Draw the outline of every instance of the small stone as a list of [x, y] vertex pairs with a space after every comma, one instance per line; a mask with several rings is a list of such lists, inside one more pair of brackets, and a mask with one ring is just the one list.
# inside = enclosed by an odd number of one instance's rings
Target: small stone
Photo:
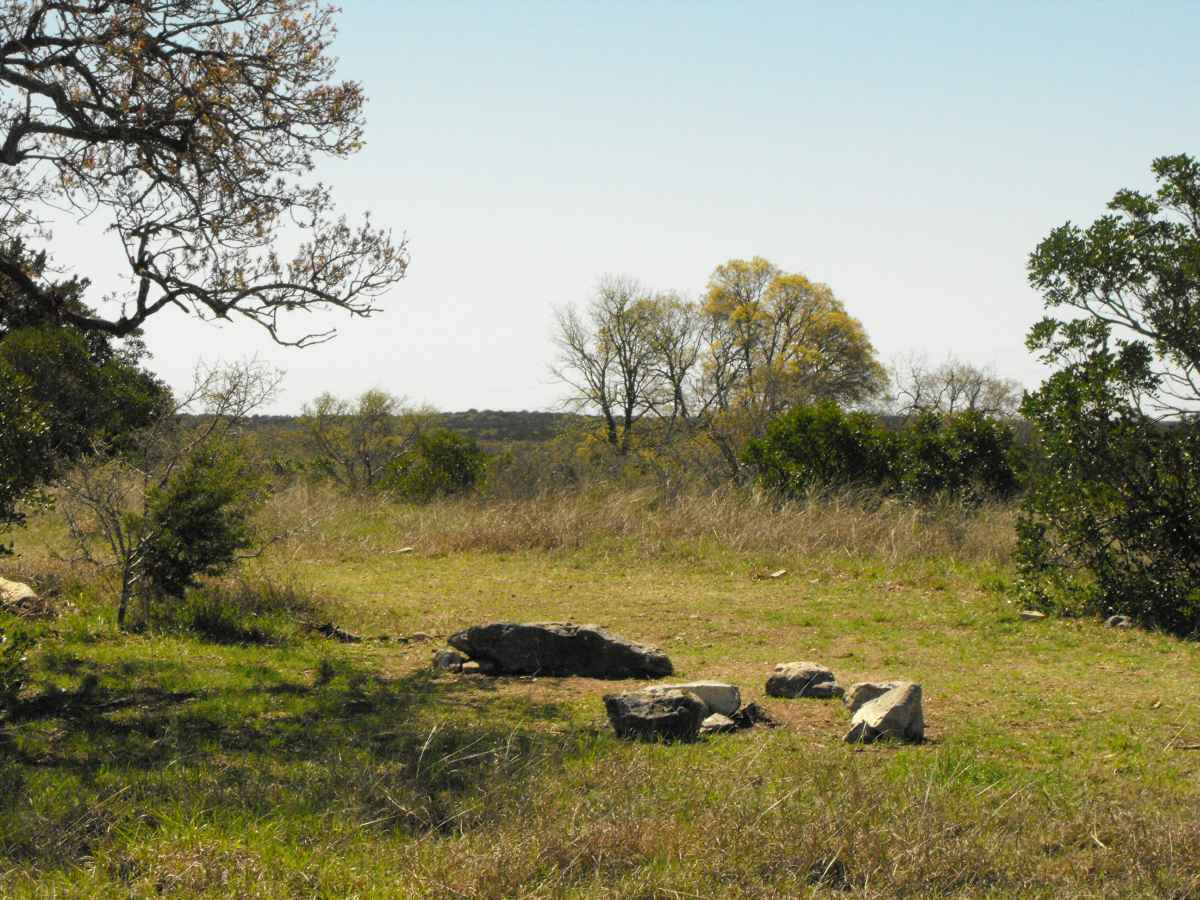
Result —
[[1133, 627], [1133, 621], [1129, 616], [1123, 615], [1112, 615], [1105, 622], [1106, 626], [1113, 628], [1128, 629]]
[[465, 657], [452, 650], [446, 649], [439, 649], [433, 655], [433, 666], [438, 669], [453, 672], [460, 672], [467, 661]]
[[815, 663], [801, 661], [778, 664], [766, 684], [766, 693], [770, 696], [788, 698], [803, 698], [829, 699], [843, 696], [844, 690], [837, 685], [835, 675], [826, 668]]
[[773, 718], [757, 703], [751, 702], [739, 710], [732, 718], [739, 729], [745, 729], [760, 725], [770, 728], [777, 727], [781, 724]]
[[603, 699], [608, 717], [617, 735], [622, 738], [649, 741], [693, 741], [697, 738], [701, 724], [707, 715], [707, 708], [699, 697], [688, 691], [673, 690], [654, 693], [639, 691], [605, 695]]
[[418, 642], [429, 641], [433, 639], [431, 635], [421, 632], [417, 632], [410, 635], [405, 639], [409, 642]]
[[713, 713], [703, 720], [700, 729], [700, 734], [723, 733], [731, 732], [738, 730], [738, 724], [732, 719], [725, 715], [718, 713]]
[[844, 740], [850, 743], [868, 743], [884, 738], [892, 738], [920, 743], [924, 738], [924, 726], [921, 685], [909, 682], [896, 682], [894, 687], [860, 706], [854, 714], [851, 727]]
[[475, 674], [480, 675], [492, 675], [495, 671], [495, 667], [486, 660], [469, 660], [461, 664], [460, 670], [462, 674], [467, 675]]
[[1032, 621], [1039, 621], [1047, 618], [1047, 615], [1043, 612], [1036, 610], [1025, 609], [1020, 612], [1020, 616], [1023, 620]]

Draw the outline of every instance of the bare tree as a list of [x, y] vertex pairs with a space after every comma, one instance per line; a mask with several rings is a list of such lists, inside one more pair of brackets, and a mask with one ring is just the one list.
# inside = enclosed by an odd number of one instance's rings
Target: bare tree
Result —
[[[354, 227], [337, 215], [327, 186], [307, 180], [320, 157], [348, 157], [362, 146], [364, 93], [357, 83], [332, 81], [335, 63], [329, 52], [336, 9], [317, 0], [108, 0], [77, 2], [4, 2], [0, 15], [0, 294], [40, 312], [40, 318], [115, 336], [133, 335], [150, 317], [171, 306], [203, 318], [242, 316], [264, 327], [277, 342], [302, 345], [326, 339], [330, 332], [286, 336], [279, 318], [292, 310], [340, 309], [358, 317], [371, 314], [379, 297], [406, 273], [406, 246], [366, 220]], [[46, 253], [28, 249], [47, 238], [46, 217], [53, 209], [101, 220], [114, 240], [114, 258], [124, 260], [127, 287], [94, 312], [69, 302], [71, 282], [56, 282]], [[296, 236], [294, 251], [281, 259], [281, 243]]]
[[310, 447], [329, 475], [351, 491], [374, 487], [387, 471], [390, 464], [414, 445], [418, 437], [431, 426], [436, 412], [428, 408], [411, 406], [403, 399], [376, 388], [366, 391], [353, 400], [342, 399], [328, 393], [322, 394], [304, 408], [301, 420]]
[[635, 281], [625, 277], [605, 276], [583, 313], [572, 307], [558, 310], [554, 339], [560, 353], [551, 373], [573, 391], [566, 402], [577, 409], [598, 411], [604, 417], [608, 442], [622, 453], [627, 453], [635, 424], [654, 407], [654, 391], [658, 383], [658, 369], [653, 334], [655, 307], [644, 289]]
[[932, 365], [923, 356], [911, 355], [894, 361], [890, 368], [891, 392], [888, 403], [895, 412], [904, 415], [928, 411], [946, 413], [972, 411], [991, 416], [1008, 417], [1016, 415], [1022, 396], [1022, 388], [1016, 380], [999, 377], [990, 367], [981, 367], [952, 357], [937, 365]]

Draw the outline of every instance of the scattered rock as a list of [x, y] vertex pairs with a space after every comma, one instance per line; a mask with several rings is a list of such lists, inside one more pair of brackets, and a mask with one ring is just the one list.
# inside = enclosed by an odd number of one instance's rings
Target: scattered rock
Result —
[[500, 674], [531, 675], [583, 676], [598, 678], [637, 678], [666, 676], [674, 672], [670, 660], [659, 650], [642, 646], [615, 636], [598, 626], [563, 623], [494, 623], [470, 628], [450, 637], [449, 644], [472, 659], [491, 662]]
[[28, 585], [23, 583], [0, 578], [0, 606], [14, 606], [28, 602], [35, 603], [39, 600], [37, 593]]
[[735, 715], [741, 704], [741, 697], [739, 688], [733, 685], [714, 681], [698, 681], [682, 684], [656, 686], [646, 689], [651, 692], [674, 690], [687, 690], [697, 695], [706, 705], [710, 712], [727, 716]]
[[831, 671], [815, 663], [800, 661], [775, 665], [774, 674], [767, 680], [766, 691], [769, 696], [788, 698], [804, 697], [808, 698], [827, 699], [843, 696], [844, 690], [837, 685], [835, 677]]
[[315, 630], [327, 638], [336, 640], [343, 643], [358, 643], [362, 641], [362, 637], [347, 631], [337, 626], [331, 622], [313, 626]]
[[851, 685], [846, 694], [844, 701], [849, 708], [852, 714], [856, 712], [865, 704], [895, 688], [901, 686], [905, 682], [893, 681], [885, 682], [862, 682]]
[[462, 674], [467, 675], [475, 674], [482, 675], [491, 675], [496, 673], [496, 667], [490, 662], [486, 660], [469, 660], [460, 664], [460, 670]]
[[465, 657], [452, 650], [444, 649], [439, 649], [433, 655], [433, 664], [434, 668], [446, 671], [454, 672], [458, 672], [462, 670], [463, 666], [467, 661]]
[[671, 690], [653, 693], [642, 691], [605, 695], [603, 699], [608, 717], [617, 735], [622, 738], [652, 741], [694, 741], [697, 737], [702, 723], [708, 714], [705, 704], [699, 697], [689, 691]]
[[0, 578], [0, 610], [24, 619], [53, 618], [57, 612], [48, 599], [39, 596], [35, 590], [27, 584]]
[[1023, 620], [1032, 621], [1038, 621], [1047, 618], [1047, 615], [1043, 612], [1036, 610], [1027, 609], [1020, 612], [1020, 616]]
[[407, 642], [421, 642], [433, 640], [432, 636], [423, 632], [417, 632], [401, 639]]
[[1105, 623], [1107, 627], [1126, 629], [1132, 628], [1134, 624], [1132, 619], [1128, 616], [1124, 615], [1113, 615], [1108, 618]]
[[760, 725], [771, 728], [777, 727], [781, 724], [774, 719], [758, 704], [752, 702], [739, 710], [732, 718], [739, 729], [745, 729]]
[[882, 738], [894, 738], [916, 742], [922, 741], [924, 737], [924, 726], [921, 685], [910, 682], [893, 682], [893, 687], [862, 704], [853, 715], [851, 728], [845, 737], [846, 741], [852, 743], [869, 743]]
[[719, 733], [726, 733], [738, 730], [738, 724], [732, 719], [725, 715], [718, 713], [713, 713], [705, 718], [701, 724], [700, 731], [701, 734]]

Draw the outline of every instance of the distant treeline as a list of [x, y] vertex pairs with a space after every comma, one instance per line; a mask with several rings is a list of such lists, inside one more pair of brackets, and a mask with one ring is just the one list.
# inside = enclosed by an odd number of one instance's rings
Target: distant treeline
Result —
[[[482, 410], [471, 409], [465, 411], [437, 413], [438, 425], [486, 444], [548, 441], [570, 427], [591, 421], [596, 418], [572, 413], [532, 411]], [[302, 429], [301, 417], [292, 415], [256, 415], [248, 418], [246, 425], [252, 429], [267, 429], [281, 431]]]

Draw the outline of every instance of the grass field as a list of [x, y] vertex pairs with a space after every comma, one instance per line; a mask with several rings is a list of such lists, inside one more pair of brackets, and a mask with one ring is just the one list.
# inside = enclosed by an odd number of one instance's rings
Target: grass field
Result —
[[[873, 896], [1200, 896], [1200, 726], [1195, 700], [1200, 660], [1195, 643], [1086, 621], [1022, 622], [1008, 590], [1011, 511], [933, 512], [828, 501], [777, 511], [731, 495], [663, 502], [638, 492], [555, 500], [404, 508], [301, 492], [282, 499], [267, 517], [277, 527], [312, 519], [312, 527], [283, 541], [215, 591], [282, 597], [257, 617], [203, 634], [166, 624], [135, 636], [115, 631], [101, 581], [49, 556], [62, 540], [52, 519], [19, 536], [20, 558], [4, 569], [50, 588], [64, 615], [38, 624], [34, 682], [0, 742], [0, 896], [648, 897]], [[680, 677], [732, 680], [785, 724], [668, 747], [623, 743], [610, 733], [599, 697], [620, 684], [571, 679], [434, 676], [427, 662], [444, 637], [465, 625], [499, 619], [591, 621], [668, 652]], [[763, 697], [772, 664], [795, 659], [825, 662], [842, 681], [907, 677], [924, 684], [928, 741], [921, 746], [846, 746], [847, 714], [837, 703]], [[326, 641], [299, 627], [297, 618], [319, 614], [368, 639], [358, 645]], [[435, 640], [397, 640], [420, 631]], [[781, 579], [754, 577], [783, 567]]]

